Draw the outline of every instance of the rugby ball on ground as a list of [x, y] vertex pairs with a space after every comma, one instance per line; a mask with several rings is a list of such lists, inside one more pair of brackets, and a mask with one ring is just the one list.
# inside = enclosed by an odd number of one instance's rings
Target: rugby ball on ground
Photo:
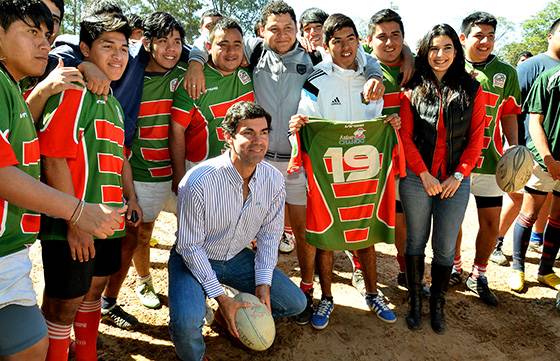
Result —
[[503, 191], [508, 193], [515, 192], [523, 188], [531, 176], [533, 167], [533, 157], [530, 151], [525, 146], [517, 145], [510, 148], [506, 151], [498, 162], [496, 168], [496, 181], [498, 185]]
[[254, 295], [247, 293], [239, 293], [233, 298], [238, 301], [252, 304], [247, 308], [240, 308], [237, 312], [235, 320], [236, 326], [239, 336], [240, 341], [247, 347], [253, 350], [259, 351], [263, 351], [269, 348], [272, 344], [275, 338], [275, 325], [273, 317], [266, 306]]

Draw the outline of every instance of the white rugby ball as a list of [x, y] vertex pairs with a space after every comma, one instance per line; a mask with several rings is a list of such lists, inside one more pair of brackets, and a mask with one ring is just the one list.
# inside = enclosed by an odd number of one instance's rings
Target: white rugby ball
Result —
[[503, 191], [508, 193], [515, 192], [523, 188], [531, 176], [534, 162], [533, 157], [529, 149], [521, 145], [517, 145], [510, 148], [506, 151], [498, 162], [496, 168], [496, 181], [498, 185]]
[[239, 293], [234, 298], [236, 301], [250, 303], [251, 307], [245, 308], [241, 308], [237, 311], [235, 321], [240, 340], [244, 345], [253, 350], [259, 351], [263, 351], [269, 348], [274, 341], [276, 333], [274, 319], [266, 306], [254, 295], [247, 293]]

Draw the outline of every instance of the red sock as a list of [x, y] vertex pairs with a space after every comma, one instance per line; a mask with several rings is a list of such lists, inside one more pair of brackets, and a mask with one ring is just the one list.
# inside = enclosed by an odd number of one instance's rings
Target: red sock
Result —
[[290, 234], [294, 235], [293, 234], [292, 227], [290, 226], [284, 226], [284, 232]]
[[453, 268], [458, 272], [462, 272], [462, 261], [461, 256], [459, 256], [454, 258], [454, 263]]
[[303, 292], [307, 294], [308, 293], [313, 289], [313, 283], [304, 283], [302, 280], [300, 283], [300, 288], [302, 291]]
[[96, 344], [101, 312], [101, 303], [100, 299], [95, 301], [83, 301], [80, 306], [76, 315], [74, 323], [74, 331], [76, 339], [76, 361], [97, 361], [97, 353]]
[[483, 264], [475, 263], [473, 266], [472, 271], [472, 275], [473, 279], [477, 279], [480, 276], [484, 276], [486, 271], [487, 265], [488, 264]]
[[397, 255], [397, 257], [396, 258], [399, 265], [399, 268], [400, 272], [405, 272], [406, 270], [406, 268], [405, 257], [401, 255]]
[[54, 323], [47, 320], [46, 322], [47, 324], [49, 339], [49, 344], [47, 356], [45, 361], [64, 361], [68, 360], [68, 356], [70, 341], [70, 336], [72, 325], [63, 325]]
[[354, 255], [353, 254], [352, 261], [354, 263], [354, 267], [356, 270], [360, 270], [362, 269], [361, 264], [358, 257]]

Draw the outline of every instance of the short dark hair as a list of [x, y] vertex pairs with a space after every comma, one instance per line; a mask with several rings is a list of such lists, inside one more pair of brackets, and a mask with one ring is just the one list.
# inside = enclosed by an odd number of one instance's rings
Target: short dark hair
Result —
[[241, 27], [237, 21], [231, 18], [227, 17], [222, 17], [215, 25], [209, 35], [209, 42], [212, 43], [216, 32], [220, 30], [225, 32], [226, 30], [231, 29], [235, 29], [239, 31], [242, 37], [243, 37], [243, 31]]
[[94, 15], [111, 14], [116, 14], [125, 15], [119, 3], [113, 0], [100, 0], [98, 1], [93, 1], [86, 11], [84, 18], [89, 17]]
[[497, 25], [497, 19], [492, 15], [486, 12], [477, 11], [471, 14], [464, 18], [461, 25], [461, 32], [467, 36], [469, 35], [471, 30], [473, 26], [478, 25], [491, 25], [496, 31]]
[[62, 21], [64, 14], [64, 0], [52, 0], [52, 1], [59, 10], [60, 12], [60, 18]]
[[334, 35], [335, 32], [343, 28], [349, 27], [353, 29], [354, 34], [358, 37], [359, 35], [356, 27], [352, 19], [340, 13], [336, 13], [329, 16], [326, 20], [323, 26], [323, 33], [324, 43], [327, 44], [331, 39]]
[[253, 119], [264, 117], [266, 120], [269, 131], [271, 126], [271, 115], [259, 105], [252, 102], [242, 101], [236, 103], [229, 108], [221, 124], [222, 129], [228, 134], [233, 135], [236, 133], [239, 123], [244, 120]]
[[532, 52], [528, 51], [524, 51], [519, 54], [518, 58], [524, 57], [528, 58], [533, 57], [533, 56]]
[[261, 21], [259, 20], [257, 20], [254, 25], [253, 28], [254, 35], [257, 37], [261, 37], [260, 30], [261, 25]]
[[223, 17], [223, 15], [216, 9], [212, 8], [203, 12], [200, 18], [200, 25], [198, 26], [202, 26], [204, 18], [209, 17]]
[[560, 18], [557, 18], [552, 24], [549, 29], [549, 30], [548, 34], [552, 34], [557, 30], [560, 25]]
[[261, 11], [261, 17], [260, 21], [263, 28], [266, 24], [267, 20], [270, 15], [274, 15], [289, 14], [296, 25], [297, 23], [296, 16], [294, 11], [292, 7], [283, 1], [279, 0], [280, 1], [271, 1], [266, 4]]
[[144, 30], [144, 23], [143, 19], [139, 15], [132, 13], [127, 16], [131, 29], [140, 29]]
[[43, 23], [51, 33], [53, 29], [53, 23], [52, 14], [48, 7], [40, 0], [0, 0], [0, 26], [6, 31], [15, 21], [22, 21], [28, 25], [39, 29]]
[[321, 9], [313, 7], [305, 10], [301, 15], [299, 20], [300, 32], [303, 36], [303, 28], [308, 24], [313, 23], [317, 23], [324, 24], [329, 15]]
[[100, 37], [104, 32], [116, 32], [121, 33], [126, 37], [127, 42], [131, 32], [131, 29], [125, 16], [121, 14], [108, 14], [95, 15], [89, 16], [82, 20], [80, 24], [80, 41], [91, 47], [94, 41]]
[[384, 9], [375, 13], [370, 19], [368, 26], [368, 35], [372, 37], [375, 32], [375, 28], [378, 24], [390, 22], [395, 22], [399, 25], [401, 32], [404, 38], [404, 27], [402, 19], [398, 13], [391, 9]]
[[184, 42], [185, 31], [183, 27], [180, 22], [175, 19], [172, 15], [166, 12], [153, 12], [144, 19], [144, 37], [148, 39], [155, 38], [157, 39], [166, 37], [174, 30], [178, 31], [180, 35], [182, 42]]

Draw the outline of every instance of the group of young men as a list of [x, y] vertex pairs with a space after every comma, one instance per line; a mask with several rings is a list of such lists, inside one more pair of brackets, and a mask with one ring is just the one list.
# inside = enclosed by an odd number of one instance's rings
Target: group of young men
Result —
[[[406, 224], [393, 179], [403, 172], [405, 154], [399, 153], [398, 137], [401, 90], [413, 71], [413, 56], [404, 41], [404, 25], [398, 13], [386, 8], [373, 15], [363, 43], [351, 18], [313, 8], [303, 13], [299, 25], [292, 7], [282, 1], [272, 1], [262, 9], [256, 38], [247, 37], [238, 23], [212, 10], [201, 15], [201, 36], [191, 47], [184, 44], [184, 27], [170, 14], [157, 11], [142, 18], [126, 17], [116, 1], [95, 2], [81, 21], [79, 38], [63, 35], [54, 42], [64, 14], [63, 0], [0, 0], [0, 105], [4, 111], [0, 124], [0, 353], [1, 359], [67, 360], [74, 328], [76, 360], [97, 360], [96, 340], [101, 316], [122, 328], [132, 328], [139, 322], [116, 303], [131, 264], [137, 269], [136, 293], [141, 304], [152, 309], [161, 305], [150, 275], [150, 242], [155, 220], [163, 209], [177, 213], [178, 233], [169, 261], [170, 332], [178, 357], [184, 360], [202, 360], [206, 356], [202, 330], [207, 313], [206, 298], [215, 298], [220, 306], [219, 319], [236, 336], [235, 312], [244, 305], [225, 294], [223, 285], [255, 294], [276, 317], [296, 316], [296, 322], [324, 330], [335, 307], [331, 287], [334, 250], [345, 250], [352, 262], [352, 284], [362, 293], [369, 308], [381, 320], [392, 324], [397, 319], [377, 285], [375, 242], [395, 242], [399, 267], [397, 283], [406, 288]], [[560, 290], [560, 280], [552, 269], [560, 243], [558, 108], [560, 49], [560, 19], [550, 26], [548, 51], [526, 60], [516, 70], [493, 55], [497, 20], [491, 14], [476, 12], [463, 19], [460, 36], [467, 60], [466, 68], [481, 84], [487, 100], [484, 148], [471, 180], [479, 217], [475, 260], [464, 285], [489, 305], [498, 305], [485, 274], [489, 259], [504, 265], [503, 236], [516, 217], [510, 287], [516, 292], [524, 289], [524, 260], [533, 226], [548, 194], [552, 193], [538, 278], [541, 283]], [[339, 186], [332, 199], [321, 196], [321, 176], [310, 168], [288, 168], [293, 155], [288, 133], [313, 132], [309, 116], [330, 119], [325, 128], [350, 147], [343, 156], [329, 147], [329, 174]], [[503, 193], [495, 183], [496, 163], [506, 147], [526, 143], [538, 163], [523, 194], [509, 194], [512, 201], [502, 212]], [[342, 203], [331, 210], [338, 189], [346, 200], [358, 193], [340, 185], [361, 179], [366, 192], [376, 174], [371, 163], [385, 168], [374, 207], [361, 207], [357, 215]], [[45, 281], [41, 313], [37, 308], [31, 280], [28, 248], [38, 237], [41, 241]], [[285, 229], [293, 230], [302, 279], [299, 288], [276, 267], [279, 247], [291, 248]], [[344, 239], [335, 239], [327, 231], [334, 223], [362, 220], [380, 225], [343, 231]], [[349, 136], [341, 136], [346, 121], [373, 119], [385, 114], [384, 122], [363, 123]], [[459, 236], [452, 283], [463, 283]], [[313, 279], [317, 268], [323, 297], [316, 306], [313, 300]], [[353, 146], [377, 134], [376, 146]], [[321, 149], [322, 136], [310, 142]], [[527, 121], [519, 121], [523, 103]], [[257, 250], [245, 248], [253, 241]]]

